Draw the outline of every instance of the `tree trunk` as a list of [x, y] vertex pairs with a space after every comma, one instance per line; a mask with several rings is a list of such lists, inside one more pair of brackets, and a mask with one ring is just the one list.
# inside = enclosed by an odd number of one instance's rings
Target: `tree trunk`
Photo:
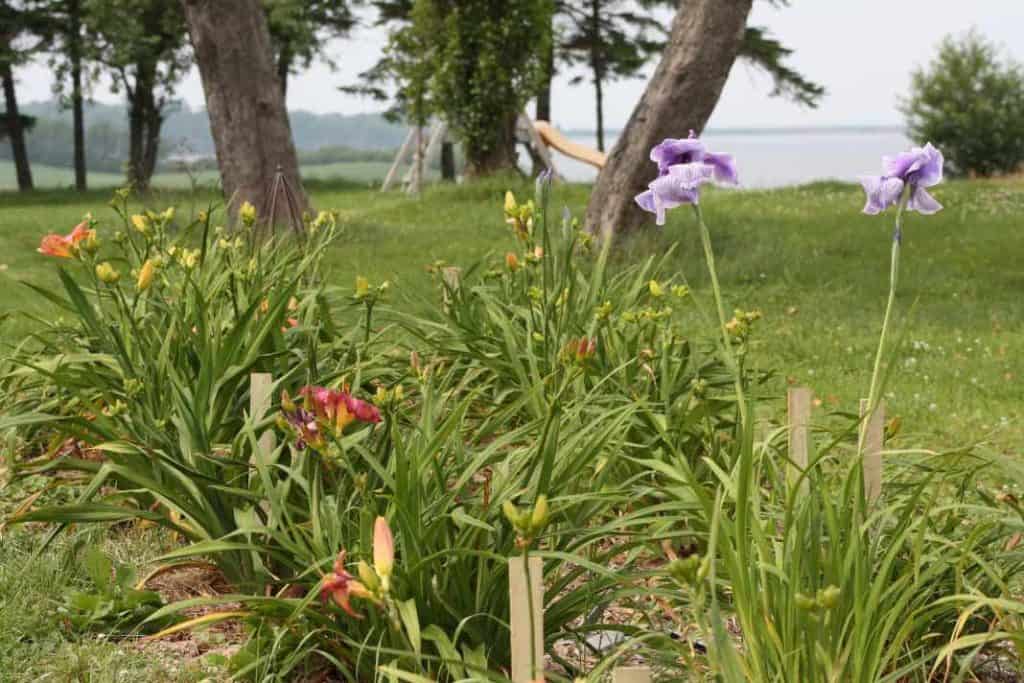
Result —
[[144, 144], [142, 154], [142, 169], [145, 179], [147, 189], [155, 172], [158, 157], [159, 147], [163, 118], [162, 109], [155, 104], [150, 97], [152, 105], [146, 114]]
[[263, 216], [270, 207], [270, 192], [277, 171], [279, 167], [301, 210], [309, 205], [303, 189], [282, 90], [274, 63], [266, 17], [258, 0], [183, 0], [187, 24], [201, 75], [223, 186], [233, 211], [247, 200], [260, 209]]
[[13, 73], [10, 63], [6, 61], [0, 61], [0, 72], [5, 100], [7, 133], [10, 139], [13, 159], [15, 164], [18, 187], [20, 191], [31, 191], [34, 186], [25, 143], [24, 132], [17, 103]]
[[80, 0], [70, 0], [68, 7], [69, 21], [68, 43], [72, 94], [71, 92], [73, 123], [73, 148], [76, 190], [81, 192], [87, 190], [87, 179], [82, 82], [82, 58], [81, 9]]
[[551, 90], [554, 73], [554, 28], [552, 20], [551, 29], [551, 37], [545, 55], [544, 72], [537, 92], [535, 108], [535, 119], [551, 122]]
[[701, 131], [715, 107], [741, 44], [752, 0], [681, 0], [662, 59], [595, 183], [587, 209], [586, 224], [592, 232], [628, 231], [654, 219], [636, 205], [634, 199], [656, 175], [656, 168], [649, 158], [650, 149], [667, 137], [685, 137], [690, 129]]
[[129, 93], [129, 150], [127, 172], [129, 185], [138, 190], [145, 190], [148, 184], [143, 182], [144, 177], [142, 159], [145, 119], [143, 107], [136, 90]]
[[465, 150], [466, 160], [465, 176], [470, 177], [481, 177], [500, 171], [505, 171], [516, 168], [517, 162], [515, 133], [517, 114], [511, 113], [504, 123], [496, 123], [495, 136], [491, 145], [486, 148], [474, 148], [468, 145]]
[[281, 45], [276, 66], [281, 89], [282, 95], [286, 100], [288, 80], [292, 59], [290, 48], [286, 42]]
[[440, 159], [442, 180], [447, 181], [454, 181], [456, 177], [454, 145], [450, 140], [443, 140], [441, 147], [441, 152]]
[[600, 35], [600, 20], [601, 4], [600, 0], [591, 0], [591, 66], [593, 73], [593, 81], [595, 89], [597, 147], [600, 152], [605, 152], [603, 121], [603, 57], [600, 53], [598, 42]]

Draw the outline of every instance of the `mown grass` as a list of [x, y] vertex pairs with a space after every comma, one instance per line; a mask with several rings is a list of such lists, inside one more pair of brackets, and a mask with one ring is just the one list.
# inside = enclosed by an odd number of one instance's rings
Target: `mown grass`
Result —
[[[933, 217], [908, 217], [897, 320], [904, 331], [903, 350], [887, 391], [888, 413], [901, 418], [902, 430], [891, 443], [896, 447], [919, 446], [940, 450], [983, 441], [1009, 458], [1019, 455], [1024, 438], [1021, 380], [1024, 375], [1024, 233], [1020, 229], [1024, 206], [1024, 185], [1018, 181], [957, 181], [937, 188], [946, 210]], [[714, 239], [726, 298], [737, 307], [762, 310], [752, 361], [779, 374], [766, 392], [780, 400], [788, 382], [810, 385], [822, 402], [816, 415], [856, 409], [856, 399], [865, 394], [887, 289], [891, 217], [863, 217], [858, 187], [823, 183], [783, 190], [708, 193], [703, 205]], [[466, 186], [431, 188], [420, 199], [340, 184], [310, 184], [317, 208], [337, 208], [346, 231], [327, 259], [332, 280], [347, 287], [357, 274], [394, 283], [394, 306], [413, 308], [436, 291], [426, 266], [440, 260], [462, 266], [491, 252], [496, 260], [515, 245], [501, 219], [500, 202], [507, 185], [521, 196], [533, 191], [524, 180], [499, 179]], [[30, 559], [31, 535], [0, 537], [0, 662], [6, 671], [26, 671], [27, 680], [47, 671], [61, 680], [190, 680], [191, 672], [170, 674], [157, 663], [134, 669], [137, 651], [122, 644], [64, 634], [50, 615], [63, 587], [79, 579], [61, 546], [39, 559]], [[28, 315], [53, 315], [19, 281], [56, 286], [55, 264], [34, 251], [43, 232], [66, 231], [89, 210], [114, 230], [105, 190], [80, 195], [53, 191], [28, 195], [0, 194], [0, 317], [0, 343], [18, 343], [35, 324]], [[688, 211], [678, 210], [663, 230], [651, 230], [623, 241], [616, 258], [628, 261], [662, 253], [675, 244], [673, 262], [710, 315], [710, 298], [699, 239]], [[146, 202], [157, 208], [174, 203], [183, 216], [205, 207], [212, 194], [193, 195], [174, 189], [155, 192]], [[555, 212], [565, 205], [580, 216], [590, 188], [570, 185], [555, 189]], [[106, 543], [147, 558], [156, 540], [119, 535]], [[9, 510], [24, 489], [0, 492], [0, 511]], [[707, 326], [695, 313], [693, 328]], [[113, 675], [115, 660], [126, 673]]]
[[[304, 177], [325, 180], [341, 180], [365, 185], [380, 181], [386, 174], [390, 164], [382, 162], [339, 162], [304, 166], [302, 170]], [[153, 179], [154, 186], [165, 188], [191, 188], [194, 183], [207, 188], [216, 186], [219, 182], [219, 174], [214, 168], [190, 173], [182, 171], [168, 171], [157, 173]], [[34, 184], [38, 189], [48, 190], [74, 187], [74, 173], [72, 168], [33, 164], [32, 169]], [[92, 188], [115, 188], [124, 182], [123, 174], [104, 172], [91, 172], [87, 178]], [[17, 183], [13, 163], [0, 160], [0, 191], [16, 189]]]

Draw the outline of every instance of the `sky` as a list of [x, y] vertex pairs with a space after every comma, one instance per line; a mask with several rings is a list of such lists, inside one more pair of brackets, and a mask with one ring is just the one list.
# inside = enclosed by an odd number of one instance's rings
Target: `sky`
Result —
[[[795, 51], [788, 62], [807, 77], [826, 86], [827, 94], [817, 109], [807, 109], [769, 95], [772, 81], [753, 67], [737, 62], [710, 124], [711, 128], [861, 125], [900, 125], [899, 103], [914, 67], [924, 65], [932, 58], [940, 40], [947, 34], [962, 34], [972, 27], [1002, 47], [1006, 54], [1024, 63], [1024, 0], [792, 0], [789, 7], [776, 8], [764, 0], [755, 0], [749, 25], [767, 27], [776, 38]], [[332, 41], [327, 50], [340, 67], [335, 72], [322, 63], [289, 80], [288, 108], [348, 114], [378, 111], [381, 104], [337, 91], [337, 86], [354, 83], [358, 74], [376, 61], [385, 39], [385, 30], [362, 26], [351, 38]], [[572, 73], [559, 75], [554, 85], [552, 107], [554, 124], [565, 129], [593, 129], [594, 123], [593, 91], [589, 84], [569, 86]], [[624, 126], [645, 85], [646, 78], [616, 82], [605, 89], [606, 128], [613, 129]], [[53, 77], [44, 62], [23, 67], [17, 72], [19, 99], [25, 102], [50, 98]], [[195, 68], [179, 87], [178, 94], [194, 108], [203, 108], [203, 91]], [[94, 99], [106, 102], [119, 101], [102, 82], [94, 88]]]

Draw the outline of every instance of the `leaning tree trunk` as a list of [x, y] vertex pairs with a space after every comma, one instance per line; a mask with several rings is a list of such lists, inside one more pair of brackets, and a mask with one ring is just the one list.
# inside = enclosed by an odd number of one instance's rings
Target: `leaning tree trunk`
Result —
[[3, 61], [0, 64], [0, 74], [4, 93], [6, 112], [6, 132], [10, 139], [13, 159], [15, 164], [18, 187], [20, 191], [31, 191], [34, 186], [25, 141], [23, 123], [19, 113], [12, 70], [9, 62]]
[[652, 218], [635, 204], [634, 196], [645, 190], [657, 169], [649, 158], [650, 149], [666, 137], [685, 137], [690, 129], [701, 131], [716, 105], [741, 44], [752, 0], [681, 0], [662, 59], [597, 179], [587, 208], [586, 223], [591, 232], [626, 231], [640, 226]]
[[267, 22], [259, 0], [182, 0], [191, 39], [201, 75], [223, 187], [233, 211], [247, 201], [261, 209], [261, 215], [267, 216], [276, 171], [279, 167], [301, 211], [309, 205], [303, 189], [282, 90], [274, 62]]

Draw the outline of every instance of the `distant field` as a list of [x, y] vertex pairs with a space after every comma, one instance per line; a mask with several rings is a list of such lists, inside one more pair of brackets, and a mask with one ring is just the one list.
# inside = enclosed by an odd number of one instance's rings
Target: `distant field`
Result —
[[[382, 162], [342, 162], [338, 163], [304, 166], [301, 171], [305, 177], [321, 180], [337, 179], [360, 183], [370, 183], [382, 180], [387, 172], [389, 164]], [[32, 170], [35, 186], [40, 189], [56, 189], [70, 187], [74, 184], [73, 169], [34, 164]], [[218, 175], [216, 171], [209, 170], [200, 172], [191, 178], [183, 172], [169, 173], [160, 173], [154, 176], [153, 185], [164, 188], [189, 188], [193, 180], [201, 185], [211, 186], [217, 183]], [[93, 172], [88, 177], [90, 187], [95, 188], [116, 187], [124, 183], [124, 177], [119, 174]], [[6, 161], [0, 161], [0, 191], [13, 189], [17, 187], [13, 163]]]

